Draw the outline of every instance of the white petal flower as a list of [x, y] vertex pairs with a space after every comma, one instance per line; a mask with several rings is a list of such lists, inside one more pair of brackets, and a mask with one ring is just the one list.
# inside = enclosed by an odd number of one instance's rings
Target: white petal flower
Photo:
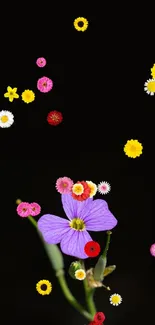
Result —
[[145, 81], [144, 88], [145, 92], [146, 90], [146, 93], [152, 96], [155, 94], [155, 79], [148, 79], [146, 83]]
[[110, 299], [110, 303], [114, 306], [119, 306], [117, 305], [121, 304], [122, 300], [122, 297], [118, 294], [113, 294], [112, 296], [111, 294], [109, 301]]
[[11, 126], [14, 122], [14, 117], [12, 113], [8, 111], [2, 111], [4, 110], [0, 111], [0, 127], [5, 128], [7, 128]]
[[98, 186], [98, 192], [101, 194], [106, 194], [110, 192], [111, 188], [110, 184], [108, 182], [104, 181], [102, 183], [101, 181], [99, 185]]

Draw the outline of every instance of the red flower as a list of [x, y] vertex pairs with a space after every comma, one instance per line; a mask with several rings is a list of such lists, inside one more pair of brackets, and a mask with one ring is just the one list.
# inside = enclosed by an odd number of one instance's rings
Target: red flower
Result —
[[89, 198], [91, 190], [87, 183], [84, 181], [79, 181], [75, 184], [82, 184], [83, 188], [83, 193], [80, 195], [76, 195], [76, 194], [72, 192], [72, 197], [77, 200], [79, 201], [83, 201], [87, 199], [88, 198]]
[[90, 241], [88, 242], [87, 242], [84, 248], [84, 250], [87, 255], [87, 256], [91, 257], [95, 257], [99, 255], [101, 249], [99, 243], [98, 243], [94, 241]]
[[105, 316], [103, 312], [97, 312], [94, 317], [94, 321], [99, 325], [101, 325], [105, 319]]
[[63, 117], [61, 113], [62, 112], [59, 112], [55, 110], [56, 111], [53, 111], [49, 112], [47, 118], [47, 122], [51, 125], [55, 126], [61, 123], [63, 119]]
[[94, 321], [92, 321], [87, 325], [96, 325], [99, 324]]

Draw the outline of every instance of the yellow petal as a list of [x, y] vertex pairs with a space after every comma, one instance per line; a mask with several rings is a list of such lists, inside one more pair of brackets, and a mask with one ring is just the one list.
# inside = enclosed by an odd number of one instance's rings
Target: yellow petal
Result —
[[10, 97], [9, 96], [8, 92], [4, 94], [4, 97], [6, 98]]
[[14, 94], [14, 98], [19, 98], [19, 95], [15, 93]]
[[8, 93], [9, 92], [13, 90], [12, 89], [9, 85], [7, 88]]
[[14, 99], [11, 95], [9, 98], [10, 103], [11, 102], [13, 102], [13, 98]]
[[12, 89], [13, 93], [16, 93], [17, 89], [16, 87]]

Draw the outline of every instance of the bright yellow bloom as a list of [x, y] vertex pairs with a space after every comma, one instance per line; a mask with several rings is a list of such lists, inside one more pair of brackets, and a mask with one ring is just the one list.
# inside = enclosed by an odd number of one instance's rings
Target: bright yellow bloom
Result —
[[7, 88], [7, 91], [4, 95], [5, 98], [9, 98], [9, 101], [12, 102], [13, 102], [14, 98], [17, 98], [15, 99], [19, 98], [19, 95], [15, 92], [17, 92], [17, 88], [11, 88], [9, 85]]
[[153, 79], [155, 79], [155, 63], [151, 69], [151, 74]]
[[[36, 290], [37, 290], [39, 294], [44, 295], [48, 295], [50, 294], [52, 290], [52, 286], [51, 282], [50, 282], [47, 280], [40, 280], [36, 285]], [[43, 288], [44, 286], [45, 288], [45, 289]]]
[[97, 189], [97, 185], [91, 181], [86, 181], [86, 182], [88, 185], [91, 191], [90, 193], [90, 197], [92, 197], [96, 195]]
[[77, 184], [74, 184], [72, 188], [72, 192], [77, 195], [81, 195], [84, 191], [83, 185], [81, 184], [75, 183]]
[[77, 31], [81, 31], [83, 32], [87, 30], [88, 26], [88, 21], [87, 19], [82, 17], [79, 17], [75, 19], [73, 25], [74, 23], [74, 26]]
[[75, 278], [78, 280], [84, 280], [86, 276], [86, 272], [82, 269], [78, 269], [75, 273]]
[[143, 147], [141, 143], [137, 140], [135, 140], [131, 139], [130, 141], [129, 139], [124, 147], [124, 151], [127, 156], [131, 158], [135, 158], [140, 156], [142, 153]]
[[22, 95], [22, 100], [26, 103], [30, 103], [34, 101], [35, 99], [35, 95], [33, 91], [31, 90], [26, 90], [22, 93], [21, 97]]

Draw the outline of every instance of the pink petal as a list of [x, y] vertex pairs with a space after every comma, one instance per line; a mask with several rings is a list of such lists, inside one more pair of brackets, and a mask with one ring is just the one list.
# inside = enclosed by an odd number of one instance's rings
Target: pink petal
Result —
[[86, 230], [84, 231], [78, 231], [71, 229], [70, 228], [69, 232], [64, 235], [60, 243], [60, 246], [63, 253], [68, 255], [83, 259], [89, 258], [88, 257], [85, 253], [84, 248], [86, 243], [90, 241], [92, 241], [92, 239], [88, 232]]

